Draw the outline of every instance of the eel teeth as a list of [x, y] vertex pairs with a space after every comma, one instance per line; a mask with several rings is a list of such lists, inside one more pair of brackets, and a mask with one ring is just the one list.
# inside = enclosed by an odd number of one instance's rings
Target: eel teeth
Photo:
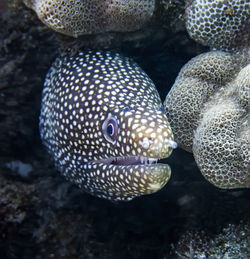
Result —
[[158, 160], [158, 159], [153, 158], [149, 158], [149, 160], [148, 158], [149, 164], [156, 164]]
[[115, 157], [104, 159], [103, 159], [96, 162], [100, 162], [108, 164], [126, 165], [136, 165], [134, 164], [141, 165], [139, 164], [144, 165], [155, 164], [159, 161], [158, 160], [157, 158], [149, 158], [141, 156], [133, 156], [129, 157], [129, 156], [127, 157]]

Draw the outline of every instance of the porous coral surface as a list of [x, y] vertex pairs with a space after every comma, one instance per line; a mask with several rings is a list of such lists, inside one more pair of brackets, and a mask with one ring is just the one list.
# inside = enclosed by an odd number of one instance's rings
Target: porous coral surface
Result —
[[232, 56], [225, 52], [213, 51], [198, 56], [192, 59], [185, 65], [183, 67], [179, 73], [174, 84], [165, 100], [165, 105], [167, 109], [168, 118], [174, 130], [175, 139], [178, 143], [179, 146], [187, 151], [192, 152], [193, 138], [193, 133], [198, 125], [198, 120], [200, 115], [200, 111], [211, 95], [214, 94], [217, 89], [228, 81], [234, 73], [237, 67], [237, 63], [235, 64]]
[[218, 187], [223, 188], [231, 188], [250, 187], [249, 162], [249, 93], [250, 89], [249, 78], [249, 50], [243, 51], [245, 52], [232, 54], [220, 51], [215, 51], [202, 54], [188, 62], [182, 69], [179, 74], [174, 85], [165, 100], [165, 105], [169, 120], [177, 142], [179, 146], [188, 151], [193, 152], [197, 164], [205, 178]]
[[[199, 125], [195, 132], [193, 150], [194, 156], [201, 171], [206, 178], [215, 185], [224, 188], [250, 187], [249, 158], [249, 113], [246, 107], [242, 106], [244, 98], [249, 100], [250, 86], [250, 64], [242, 69], [235, 79], [224, 89], [222, 88], [207, 104], [202, 115], [202, 119], [199, 121]], [[245, 81], [240, 91], [237, 86]]]
[[249, 1], [235, 0], [230, 1], [226, 0], [187, 0], [186, 17], [186, 27], [190, 37], [203, 45], [218, 49], [225, 50], [233, 49], [245, 46], [249, 43], [250, 38], [250, 25], [249, 21], [250, 15], [250, 5]]
[[79, 0], [75, 1], [69, 0], [23, 0], [26, 5], [34, 10], [41, 21], [52, 29], [63, 34], [74, 37], [78, 37], [79, 35], [90, 34], [95, 34], [110, 31], [132, 31], [137, 30], [143, 26], [152, 16], [154, 9], [154, 0], [127, 0], [123, 1], [117, 0]]

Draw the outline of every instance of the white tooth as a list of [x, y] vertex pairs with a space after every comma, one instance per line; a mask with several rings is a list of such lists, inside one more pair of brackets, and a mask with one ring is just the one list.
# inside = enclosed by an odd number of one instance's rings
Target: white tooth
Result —
[[155, 159], [154, 158], [150, 158], [148, 159], [150, 164], [154, 163]]
[[140, 163], [144, 164], [143, 163], [143, 157], [140, 157]]

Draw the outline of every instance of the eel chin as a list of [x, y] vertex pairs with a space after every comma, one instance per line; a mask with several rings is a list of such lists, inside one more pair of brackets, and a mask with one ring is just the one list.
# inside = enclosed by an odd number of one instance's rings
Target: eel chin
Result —
[[113, 157], [90, 162], [90, 169], [89, 173], [94, 176], [91, 181], [92, 184], [95, 188], [95, 195], [112, 200], [130, 200], [135, 197], [156, 192], [163, 188], [170, 178], [171, 172], [170, 165], [159, 163], [157, 158], [152, 158], [132, 156], [126, 156], [124, 157]]

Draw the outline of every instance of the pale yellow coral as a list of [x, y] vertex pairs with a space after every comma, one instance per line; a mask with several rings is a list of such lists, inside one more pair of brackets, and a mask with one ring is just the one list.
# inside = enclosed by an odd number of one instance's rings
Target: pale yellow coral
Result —
[[205, 178], [215, 185], [221, 188], [229, 188], [250, 187], [249, 158], [249, 140], [250, 136], [249, 117], [250, 70], [250, 65], [248, 65], [250, 60], [249, 49], [244, 52], [232, 54], [220, 51], [214, 51], [203, 54], [191, 60], [183, 67], [178, 76], [174, 85], [166, 98], [164, 105], [166, 109], [170, 124], [173, 130], [175, 138], [180, 147], [188, 151], [193, 152], [197, 164]]
[[69, 36], [77, 37], [81, 35], [102, 33], [109, 31], [132, 31], [140, 29], [151, 17], [153, 13], [155, 5], [154, 0], [75, 0], [77, 1], [69, 0], [23, 0], [26, 5], [34, 10], [41, 21], [53, 30]]

